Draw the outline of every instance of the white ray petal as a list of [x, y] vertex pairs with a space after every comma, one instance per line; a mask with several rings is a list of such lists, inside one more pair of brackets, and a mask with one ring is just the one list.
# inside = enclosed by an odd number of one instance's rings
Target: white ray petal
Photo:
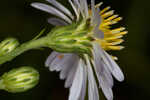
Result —
[[96, 26], [93, 32], [94, 32], [94, 36], [98, 38], [103, 39], [104, 37], [104, 32], [98, 29], [100, 28], [97, 26]]
[[111, 73], [109, 69], [107, 69], [107, 65], [106, 67], [104, 63], [103, 64], [102, 55], [101, 57], [102, 53], [101, 49], [98, 48], [100, 48], [99, 45], [100, 44], [94, 44], [93, 47], [94, 50], [93, 51], [94, 60], [93, 61], [94, 67], [97, 77], [99, 81], [100, 82], [99, 78], [102, 77], [105, 79], [105, 83], [108, 84], [109, 87], [112, 87], [113, 85], [113, 79]]
[[57, 55], [60, 55], [58, 54], [60, 53], [53, 51], [48, 57], [45, 62], [45, 66], [48, 67], [49, 67], [49, 66], [54, 59], [55, 59]]
[[80, 59], [78, 67], [76, 72], [75, 77], [73, 81], [73, 83], [70, 89], [69, 99], [67, 100], [78, 100], [81, 92], [83, 82], [84, 68], [82, 59]]
[[83, 7], [85, 17], [88, 18], [89, 15], [88, 8], [87, 0], [80, 0], [80, 2]]
[[102, 51], [102, 47], [101, 49], [99, 45], [98, 47], [99, 43], [98, 45], [97, 43], [97, 49], [100, 49], [98, 50], [102, 52], [99, 52], [102, 58], [102, 62], [103, 60], [106, 67], [107, 68], [108, 68], [114, 77], [119, 81], [123, 81], [124, 80], [124, 76], [123, 73], [120, 68], [116, 63], [111, 57], [111, 56], [107, 54], [103, 49]]
[[108, 87], [112, 88], [114, 84], [113, 78], [110, 71], [108, 71], [110, 70], [106, 68], [108, 67], [104, 65], [106, 64], [101, 64], [104, 66], [104, 70], [101, 76], [102, 77], [104, 78], [105, 84], [107, 84]]
[[113, 98], [112, 85], [113, 87], [113, 79], [111, 75], [111, 73], [109, 69], [107, 69], [107, 67], [104, 63], [102, 59], [102, 54], [103, 56], [102, 51], [102, 50], [99, 45], [100, 44], [93, 44], [93, 49], [94, 49], [93, 51], [94, 61], [93, 63], [94, 67], [98, 80], [100, 87], [101, 87], [104, 94], [107, 99], [108, 100], [112, 100]]
[[99, 12], [98, 7], [95, 11], [94, 18], [93, 19], [93, 23], [95, 26], [94, 32], [96, 37], [100, 38], [104, 38], [104, 32], [102, 32], [99, 28], [99, 27], [101, 23], [101, 18], [99, 13], [100, 11]]
[[99, 31], [99, 27], [101, 23], [101, 18], [99, 12], [100, 12], [99, 8], [95, 8], [95, 0], [91, 0], [91, 4], [92, 14], [91, 22], [94, 27], [95, 25], [94, 31], [93, 29], [94, 36], [98, 37], [99, 38], [104, 38], [104, 34], [100, 29]]
[[87, 69], [88, 75], [88, 94], [89, 100], [99, 100], [99, 95], [97, 86], [96, 81], [94, 77], [94, 73], [93, 72], [92, 67], [88, 58], [88, 56], [86, 56]]
[[72, 65], [71, 67], [69, 66], [64, 66], [62, 70], [61, 71], [59, 77], [60, 75], [60, 79], [65, 79], [68, 75], [70, 71], [72, 68], [71, 69]]
[[[99, 61], [101, 63], [96, 62], [98, 61], [95, 62], [96, 61], [93, 62], [95, 71], [96, 73], [97, 79], [98, 77], [99, 85], [101, 81], [100, 82], [101, 79], [99, 78], [103, 78], [105, 82], [105, 84], [108, 84], [106, 85], [112, 88], [113, 86], [113, 79], [111, 73], [108, 69], [104, 68], [107, 67], [103, 64], [102, 64], [100, 60]], [[95, 63], [95, 64], [94, 65], [94, 63]], [[99, 64], [99, 65], [98, 66], [98, 64]]]
[[69, 24], [64, 21], [60, 19], [56, 18], [49, 18], [48, 20], [48, 24], [49, 23], [55, 26], [64, 26]]
[[36, 8], [44, 11], [54, 15], [63, 19], [67, 22], [70, 23], [72, 23], [72, 21], [65, 15], [61, 12], [55, 8], [49, 5], [48, 5], [41, 3], [33, 3], [30, 5]]
[[[72, 69], [73, 67], [77, 67], [78, 62], [79, 64], [79, 59], [77, 55], [73, 55], [72, 58], [68, 59], [68, 63], [69, 61], [68, 65], [64, 65], [64, 66], [61, 71], [60, 74], [60, 79], [64, 79], [68, 77], [69, 74], [70, 76], [70, 73], [69, 73]], [[72, 72], [72, 78], [74, 74]], [[75, 70], [76, 70], [76, 69], [75, 68]], [[68, 81], [69, 81], [69, 80], [68, 79]], [[71, 80], [70, 79], [70, 81], [71, 81]]]
[[84, 18], [88, 18], [88, 10], [87, 1], [85, 0], [74, 0], [74, 2], [77, 6], [78, 9], [83, 17]]
[[73, 54], [64, 54], [64, 56], [61, 60], [58, 58], [54, 61], [53, 62], [51, 65], [57, 65], [53, 67], [55, 68], [56, 66], [58, 72], [58, 68], [60, 72], [61, 69], [60, 75], [60, 79], [65, 79], [68, 75], [70, 71], [72, 68], [72, 66], [73, 68], [75, 64], [76, 66], [76, 62], [77, 64], [79, 59], [77, 55]]
[[68, 69], [69, 71], [71, 67], [72, 69], [73, 64], [75, 64], [77, 62], [78, 56], [77, 56], [74, 54], [68, 54], [70, 53], [67, 54], [63, 53], [59, 53], [54, 51], [53, 53], [52, 51], [52, 53], [47, 59], [45, 63], [46, 66], [49, 66], [50, 71], [58, 71], [62, 70], [62, 72], [63, 74], [65, 70], [65, 73]]
[[77, 68], [78, 64], [79, 64], [79, 60], [74, 62], [77, 62], [73, 65], [69, 67], [72, 67], [67, 76], [65, 83], [65, 88], [67, 88], [71, 87], [72, 83], [74, 79]]
[[[56, 57], [52, 62], [50, 66], [50, 70], [52, 71], [57, 70], [55, 71], [60, 71], [62, 68], [62, 66], [70, 66], [73, 64], [74, 60], [74, 58], [72, 58], [72, 54], [68, 54], [60, 53], [60, 54], [56, 56]], [[64, 68], [65, 67], [63, 67], [63, 68]]]
[[83, 4], [84, 0], [75, 0], [78, 1], [78, 5], [77, 3], [78, 7], [78, 8], [81, 13], [81, 14], [83, 17], [84, 19], [86, 17], [84, 11], [84, 5]]
[[92, 19], [91, 20], [93, 25], [95, 14], [95, 0], [91, 0], [91, 5], [92, 15]]
[[78, 10], [78, 13], [79, 11], [84, 18], [85, 16], [84, 15], [83, 8], [80, 2], [78, 1], [80, 0], [73, 0], [74, 2], [74, 4]]
[[76, 18], [78, 22], [79, 18], [80, 13], [79, 13], [77, 8], [73, 3], [71, 0], [69, 0], [69, 2], [71, 5], [75, 13], [77, 18]]
[[64, 6], [55, 0], [45, 0], [47, 1], [54, 6], [60, 10], [67, 15], [73, 19], [73, 16], [71, 12]]
[[109, 54], [104, 51], [105, 56], [109, 64], [109, 66], [108, 66], [112, 72], [113, 76], [119, 81], [123, 81], [124, 80], [124, 76], [123, 73], [120, 68], [115, 61], [111, 58]]
[[105, 79], [102, 78], [104, 77], [100, 77], [100, 85], [104, 94], [107, 99], [108, 100], [113, 100], [113, 92], [111, 87], [107, 85]]
[[79, 9], [80, 5], [79, 0], [73, 0], [74, 4], [74, 6], [75, 4], [78, 9]]
[[83, 65], [84, 69], [83, 79], [82, 90], [81, 91], [79, 100], [85, 100], [86, 92], [87, 88], [86, 90], [87, 86], [87, 70], [85, 69], [87, 69], [85, 64], [84, 62], [84, 67]]

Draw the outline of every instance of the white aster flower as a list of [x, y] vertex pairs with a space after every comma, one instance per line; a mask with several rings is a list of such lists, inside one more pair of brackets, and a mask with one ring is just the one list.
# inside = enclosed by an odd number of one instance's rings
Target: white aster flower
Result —
[[[47, 59], [45, 63], [46, 66], [49, 67], [50, 71], [60, 71], [60, 78], [62, 79], [66, 79], [65, 83], [65, 87], [70, 89], [69, 99], [67, 100], [84, 100], [86, 95], [87, 89], [88, 91], [88, 99], [91, 100], [99, 100], [99, 88], [101, 88], [107, 100], [113, 100], [113, 94], [112, 90], [113, 84], [113, 77], [115, 77], [118, 81], [122, 81], [124, 80], [124, 76], [121, 70], [114, 60], [118, 58], [111, 56], [105, 51], [110, 50], [120, 50], [124, 47], [117, 45], [123, 42], [124, 41], [120, 38], [127, 33], [123, 27], [119, 28], [113, 29], [110, 28], [112, 24], [114, 24], [121, 20], [121, 17], [118, 17], [118, 15], [114, 15], [114, 10], [106, 12], [111, 8], [107, 7], [100, 11], [99, 7], [100, 7], [102, 3], [95, 5], [95, 1], [91, 0], [91, 2], [90, 9], [87, 3], [87, 0], [68, 0], [73, 9], [74, 13], [74, 14], [61, 4], [55, 0], [46, 0], [52, 5], [49, 5], [41, 3], [32, 3], [32, 6], [39, 9], [47, 12], [56, 16], [58, 17], [54, 18], [49, 18], [48, 21], [51, 24], [57, 26], [63, 26], [72, 24], [73, 22], [77, 22], [83, 20], [91, 20], [90, 25], [92, 28], [91, 35], [95, 38], [92, 42], [93, 47], [91, 49], [92, 53], [92, 57], [86, 54], [80, 55], [80, 56], [76, 54], [70, 53], [61, 53], [54, 51]], [[96, 74], [96, 78], [94, 74], [94, 72]], [[98, 82], [95, 81], [98, 80]]]

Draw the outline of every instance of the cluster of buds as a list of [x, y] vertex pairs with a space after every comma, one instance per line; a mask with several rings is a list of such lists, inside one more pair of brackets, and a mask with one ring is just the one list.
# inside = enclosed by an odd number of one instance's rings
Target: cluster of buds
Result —
[[[13, 93], [24, 92], [32, 88], [37, 85], [37, 84], [39, 81], [39, 75], [38, 71], [37, 71], [33, 68], [28, 66], [24, 66], [24, 67], [17, 68], [5, 73], [0, 77], [0, 89], [3, 90]], [[2, 58], [6, 56], [10, 53], [14, 51], [15, 51], [16, 48], [19, 47], [19, 43], [17, 39], [13, 38], [6, 38], [6, 39], [0, 42], [0, 57], [2, 57]]]

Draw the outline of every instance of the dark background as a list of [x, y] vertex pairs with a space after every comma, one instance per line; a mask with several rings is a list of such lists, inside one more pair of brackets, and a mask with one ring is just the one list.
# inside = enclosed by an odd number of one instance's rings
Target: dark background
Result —
[[[150, 50], [149, 46], [150, 26], [150, 11], [149, 13], [150, 8], [149, 3], [150, 5], [150, 0], [104, 0], [104, 7], [109, 5], [121, 16], [125, 19], [121, 23], [121, 25], [126, 27], [129, 32], [124, 38], [126, 42], [122, 44], [126, 46], [125, 50], [115, 52], [119, 59], [118, 63], [121, 67], [124, 73], [126, 78], [124, 82], [120, 83], [115, 80], [115, 85], [113, 89], [114, 93], [114, 100], [149, 100], [150, 96], [150, 60], [149, 56], [150, 56], [149, 50]], [[33, 99], [40, 100], [67, 100], [68, 93], [68, 89], [64, 89], [64, 81], [59, 80], [59, 74], [57, 73], [48, 71], [48, 68], [45, 68], [44, 65], [45, 60], [51, 51], [50, 49], [46, 49], [42, 50], [35, 50], [29, 51], [19, 56], [12, 61], [5, 64], [1, 66], [0, 71], [0, 75], [8, 71], [13, 68], [26, 65], [30, 65], [37, 69], [40, 73], [40, 81], [38, 85], [34, 88], [24, 93], [13, 94], [0, 90], [0, 99], [3, 100], [35, 100]], [[33, 8], [29, 4], [36, 1], [45, 2], [44, 0], [2, 0], [0, 4], [0, 41], [7, 37], [16, 37], [22, 43], [31, 39], [37, 35], [37, 33], [45, 27], [50, 29], [53, 27], [47, 23], [46, 20], [50, 15], [48, 14]], [[62, 2], [64, 5], [68, 6], [67, 0], [57, 0]], [[96, 0], [97, 4], [100, 1]], [[100, 99], [103, 100], [105, 99]]]

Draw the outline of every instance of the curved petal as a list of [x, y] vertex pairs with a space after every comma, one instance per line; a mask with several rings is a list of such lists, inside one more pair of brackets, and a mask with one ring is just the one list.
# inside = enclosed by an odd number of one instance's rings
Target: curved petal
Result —
[[55, 0], [45, 0], [47, 1], [54, 6], [60, 10], [67, 15], [73, 19], [73, 16], [71, 12], [64, 6]]
[[66, 70], [70, 70], [71, 67], [72, 69], [72, 67], [76, 62], [77, 64], [78, 58], [78, 56], [74, 54], [72, 54], [66, 53], [68, 54], [63, 53], [59, 53], [54, 51], [54, 53], [53, 51], [47, 59], [45, 63], [46, 67], [47, 65], [51, 71], [63, 71], [63, 72], [65, 75], [64, 71]]
[[73, 0], [69, 0], [69, 2], [73, 9], [75, 13], [77, 18], [76, 18], [78, 22], [79, 18], [80, 13], [79, 13], [77, 8], [73, 2], [71, 1]]
[[80, 3], [84, 13], [85, 18], [88, 18], [89, 15], [88, 8], [87, 0], [80, 0]]
[[45, 62], [45, 66], [48, 67], [50, 66], [52, 62], [56, 57], [56, 55], [57, 57], [60, 53], [53, 51], [48, 57]]
[[61, 18], [65, 20], [66, 22], [71, 23], [73, 22], [64, 14], [55, 8], [49, 5], [41, 3], [33, 3], [30, 5], [36, 8], [49, 13]]
[[96, 81], [94, 77], [94, 73], [93, 72], [92, 67], [89, 60], [87, 56], [86, 57], [87, 68], [88, 78], [88, 92], [89, 100], [99, 100], [99, 95], [97, 86]]
[[100, 82], [99, 78], [102, 77], [103, 77], [104, 80], [105, 78], [105, 84], [106, 84], [110, 87], [114, 86], [113, 85], [113, 79], [111, 73], [109, 69], [107, 69], [107, 67], [104, 63], [102, 59], [102, 51], [99, 46], [99, 44], [94, 44], [93, 47], [94, 51], [93, 49], [93, 53], [92, 51], [94, 58], [93, 56], [94, 60], [93, 58], [93, 63], [96, 74], [99, 81]]
[[94, 27], [95, 25], [94, 31], [93, 29], [94, 35], [95, 36], [99, 38], [104, 38], [104, 34], [99, 28], [99, 27], [101, 23], [101, 18], [100, 13], [99, 15], [100, 9], [99, 8], [95, 8], [95, 0], [91, 0], [91, 4], [92, 14], [91, 22]]
[[64, 21], [60, 19], [56, 18], [49, 18], [48, 20], [48, 24], [49, 23], [55, 26], [64, 26], [69, 24]]
[[99, 44], [95, 44], [98, 46], [94, 47], [98, 49], [96, 50], [98, 50], [100, 55], [101, 55], [101, 59], [103, 59], [100, 61], [103, 61], [106, 67], [104, 68], [107, 68], [109, 71], [110, 69], [110, 71], [115, 78], [119, 81], [123, 81], [124, 80], [124, 76], [123, 73], [120, 68], [116, 63], [110, 56], [111, 55], [107, 54], [104, 50], [101, 49], [103, 48], [100, 48]]
[[100, 79], [100, 85], [104, 94], [107, 99], [108, 100], [113, 100], [113, 92], [111, 87], [107, 85], [106, 81], [104, 81], [106, 80], [102, 78], [104, 77], [100, 77], [99, 81]]
[[77, 69], [74, 80], [73, 79], [73, 83], [70, 89], [70, 93], [69, 98], [68, 100], [78, 100], [80, 96], [81, 91], [83, 82], [83, 78], [85, 77], [83, 77], [85, 72], [84, 69], [84, 67], [82, 59], [80, 59]]
[[123, 73], [120, 68], [115, 61], [111, 58], [109, 54], [104, 51], [104, 54], [109, 64], [108, 67], [111, 71], [114, 77], [119, 81], [123, 81], [124, 80], [124, 76]]
[[[68, 77], [66, 76], [68, 76], [70, 71], [71, 71], [73, 67], [76, 67], [79, 61], [79, 57], [77, 55], [73, 54], [68, 54], [64, 55], [64, 62], [63, 66], [64, 66], [61, 70], [60, 75], [60, 79], [64, 79]], [[60, 62], [59, 61], [59, 63], [60, 63]], [[73, 71], [74, 71], [74, 70], [73, 69]]]
[[79, 100], [85, 100], [86, 91], [87, 89], [86, 90], [87, 86], [87, 70], [85, 69], [87, 69], [85, 64], [83, 65], [84, 71], [83, 77], [82, 90], [81, 91]]
[[[72, 67], [67, 76], [65, 77], [67, 77], [65, 83], [65, 87], [67, 88], [71, 87], [72, 83], [74, 79], [77, 68], [77, 67], [79, 63], [79, 59], [78, 62], [73, 65], [72, 66]], [[71, 66], [70, 65], [70, 67], [71, 67]]]
[[113, 91], [112, 93], [113, 79], [111, 73], [109, 69], [107, 69], [107, 67], [104, 63], [102, 59], [103, 59], [102, 57], [103, 53], [102, 55], [102, 48], [101, 50], [99, 44], [94, 44], [93, 47], [94, 50], [93, 51], [94, 60], [93, 63], [97, 78], [98, 78], [98, 80], [100, 87], [101, 87], [104, 94], [107, 99], [108, 100], [113, 100]]

